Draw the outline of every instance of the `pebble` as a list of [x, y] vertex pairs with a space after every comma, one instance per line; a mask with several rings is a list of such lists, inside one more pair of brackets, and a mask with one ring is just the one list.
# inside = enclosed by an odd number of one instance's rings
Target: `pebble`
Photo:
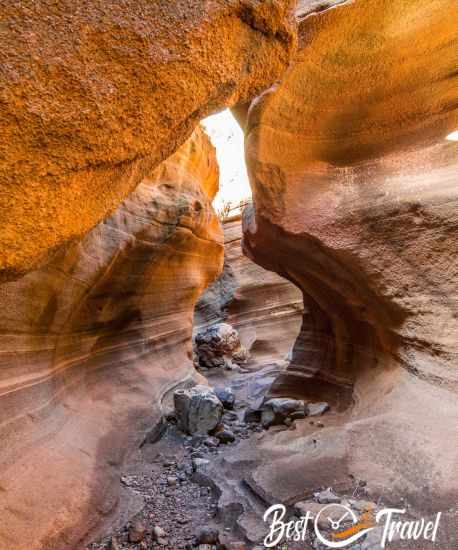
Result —
[[129, 528], [128, 539], [129, 537], [129, 542], [134, 543], [138, 543], [142, 541], [146, 535], [147, 530], [145, 525], [141, 520], [136, 520], [132, 522]]
[[177, 477], [171, 476], [169, 477], [167, 477], [167, 483], [168, 485], [173, 487], [177, 485], [178, 481]]
[[341, 502], [341, 498], [333, 492], [331, 488], [329, 488], [323, 491], [314, 493], [314, 496], [315, 500], [321, 504], [330, 504], [339, 503]]
[[235, 400], [235, 395], [230, 387], [223, 388], [215, 388], [215, 393], [223, 405], [225, 409], [231, 410], [234, 408]]
[[165, 531], [159, 526], [154, 526], [153, 531], [153, 537], [156, 542], [160, 545], [165, 545], [167, 544], [166, 535]]
[[223, 428], [221, 431], [217, 432], [216, 436], [219, 440], [220, 442], [225, 444], [228, 443], [235, 441], [235, 436], [233, 432], [227, 428]]

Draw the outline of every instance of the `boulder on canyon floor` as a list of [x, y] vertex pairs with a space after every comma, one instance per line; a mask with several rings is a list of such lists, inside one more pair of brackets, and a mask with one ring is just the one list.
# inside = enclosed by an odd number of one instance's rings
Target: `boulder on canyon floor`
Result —
[[201, 385], [197, 385], [189, 389], [179, 389], [174, 392], [174, 403], [176, 416], [180, 429], [189, 434], [205, 435], [212, 431], [220, 424], [223, 411], [223, 405], [213, 390], [207, 386]]
[[205, 368], [222, 368], [231, 369], [237, 364], [241, 365], [247, 362], [249, 355], [245, 347], [241, 345], [237, 330], [227, 323], [220, 323], [203, 329], [198, 332], [195, 336], [195, 351], [197, 358], [198, 366]]

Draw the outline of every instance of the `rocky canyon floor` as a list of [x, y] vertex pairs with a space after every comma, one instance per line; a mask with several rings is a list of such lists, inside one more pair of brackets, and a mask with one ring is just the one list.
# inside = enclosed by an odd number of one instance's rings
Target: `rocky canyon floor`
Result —
[[[260, 462], [268, 462], [273, 469], [282, 467], [275, 439], [282, 433], [290, 448], [305, 435], [317, 435], [312, 441], [319, 446], [320, 432], [327, 427], [337, 427], [345, 421], [345, 415], [332, 409], [323, 413], [295, 420], [288, 425], [277, 425], [266, 429], [259, 423], [246, 421], [247, 411], [251, 411], [261, 404], [273, 382], [284, 368], [284, 364], [252, 365], [248, 368], [237, 367], [233, 370], [213, 369], [204, 373], [210, 386], [218, 389], [230, 387], [235, 398], [232, 410], [224, 409], [223, 421], [235, 440], [223, 443], [213, 436], [187, 435], [179, 429], [171, 409], [152, 431], [125, 469], [120, 481], [123, 488], [120, 506], [122, 511], [115, 526], [105, 530], [103, 536], [87, 546], [87, 550], [176, 550], [196, 548], [200, 550], [242, 550], [267, 548], [263, 543], [270, 526], [263, 521], [263, 513], [273, 503], [264, 486], [255, 484], [253, 474]], [[366, 490], [367, 481], [349, 477], [347, 484], [334, 487], [319, 486], [311, 471], [312, 490], [299, 503], [297, 494], [284, 499], [287, 510], [286, 521], [297, 521], [306, 508], [316, 512], [333, 504], [350, 506], [360, 512], [367, 508], [374, 513], [389, 504], [382, 498], [373, 503]], [[329, 547], [320, 543], [311, 530], [301, 541], [285, 540], [271, 547], [283, 550], [322, 550]], [[356, 550], [367, 550], [379, 548], [383, 529], [378, 528], [361, 540], [346, 547]], [[387, 547], [395, 549], [431, 549], [431, 543], [419, 541], [403, 541], [395, 538]], [[443, 510], [442, 520], [449, 530], [454, 529], [458, 520], [458, 510]], [[442, 539], [440, 549], [455, 550], [454, 541]], [[415, 513], [406, 502], [402, 502], [408, 513], [404, 519], [415, 520]], [[259, 460], [259, 453], [263, 453], [263, 461]]]

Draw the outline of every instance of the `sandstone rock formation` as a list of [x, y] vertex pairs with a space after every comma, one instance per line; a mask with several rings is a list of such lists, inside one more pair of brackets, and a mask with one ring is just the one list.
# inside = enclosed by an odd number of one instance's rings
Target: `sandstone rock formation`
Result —
[[193, 376], [191, 338], [194, 303], [202, 291], [220, 273], [223, 258], [222, 231], [210, 203], [217, 190], [218, 171], [214, 149], [201, 129], [197, 131], [174, 155], [141, 181], [138, 187], [109, 218], [95, 227], [82, 241], [61, 252], [47, 265], [0, 287], [0, 500], [0, 548], [11, 550], [48, 550], [80, 547], [87, 534], [117, 507], [120, 468], [131, 450], [138, 445], [159, 418], [162, 396], [180, 382]]
[[240, 214], [227, 220], [223, 224], [225, 245], [225, 258], [223, 271], [219, 278], [206, 290], [196, 305], [195, 322], [196, 328], [212, 325], [223, 320], [237, 329], [242, 343], [248, 350], [253, 360], [258, 364], [283, 362], [289, 353], [300, 329], [303, 307], [302, 292], [291, 282], [272, 271], [268, 271], [257, 265], [242, 254], [241, 246], [242, 230]]
[[289, 434], [279, 434], [274, 452], [284, 452], [284, 459], [272, 466], [268, 461], [253, 474], [253, 484], [274, 502], [310, 490], [310, 480], [327, 485], [363, 478], [374, 497], [383, 493], [398, 504], [403, 497], [419, 510], [438, 510], [456, 504], [458, 499], [457, 466], [458, 439], [457, 300], [458, 144], [444, 140], [448, 133], [458, 128], [458, 95], [456, 64], [457, 6], [443, 0], [404, 2], [372, 0], [345, 4], [301, 20], [301, 49], [281, 84], [265, 93], [250, 106], [246, 122], [246, 152], [255, 205], [244, 217], [244, 249], [256, 262], [287, 277], [304, 291], [305, 309], [303, 327], [286, 374], [277, 381], [276, 394], [326, 399], [346, 413], [319, 434], [299, 433], [290, 454], [287, 450]]
[[2, 224], [0, 235], [0, 280], [13, 279], [52, 256], [61, 245], [81, 237], [116, 208], [123, 199], [188, 137], [199, 120], [219, 108], [249, 99], [279, 78], [295, 49], [295, 29], [290, 12], [294, 0], [219, 0], [203, 3], [197, 0], [174, 0], [163, 2], [144, 0], [97, 0], [81, 3], [70, 0], [13, 2], [2, 0], [0, 32], [0, 217]]

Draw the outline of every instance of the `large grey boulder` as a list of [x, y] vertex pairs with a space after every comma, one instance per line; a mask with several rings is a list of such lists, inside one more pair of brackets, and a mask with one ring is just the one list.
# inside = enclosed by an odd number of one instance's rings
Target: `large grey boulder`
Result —
[[207, 434], [218, 426], [221, 420], [223, 409], [222, 404], [212, 389], [203, 385], [197, 385], [191, 388], [176, 390], [174, 394], [174, 401], [175, 409], [178, 425], [184, 432], [191, 434]]
[[195, 352], [197, 357], [197, 361], [200, 367], [211, 368], [219, 367], [232, 368], [235, 364], [243, 364], [247, 362], [248, 356], [248, 351], [242, 345], [237, 330], [227, 323], [220, 323], [204, 329], [197, 333], [195, 337]]

